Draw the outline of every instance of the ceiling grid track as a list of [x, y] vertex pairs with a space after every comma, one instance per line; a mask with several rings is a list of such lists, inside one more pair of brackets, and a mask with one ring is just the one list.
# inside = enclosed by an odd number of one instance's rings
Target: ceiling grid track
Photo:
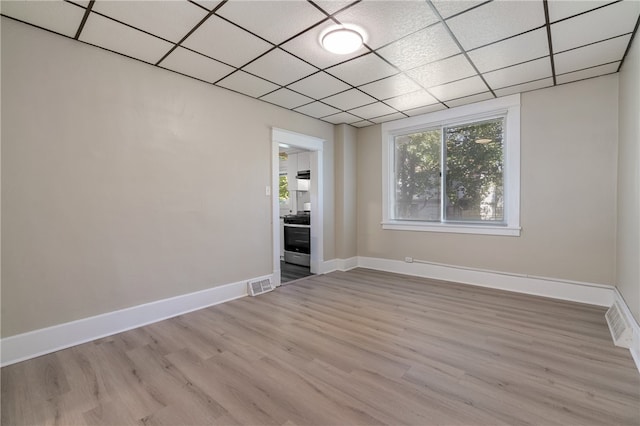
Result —
[[213, 15], [218, 8], [222, 7], [227, 0], [222, 0], [220, 4], [219, 4], [211, 11], [197, 24], [179, 41], [159, 60], [157, 62], [155, 65], [158, 65], [168, 56], [176, 49], [192, 34], [206, 21]]
[[640, 17], [639, 17], [635, 25], [631, 35], [631, 38], [626, 48], [616, 72], [620, 71], [623, 65], [628, 53], [632, 43], [636, 36], [640, 23]]
[[74, 38], [76, 40], [78, 40], [86, 23], [86, 22], [95, 2], [95, 0], [90, 0], [90, 1], [86, 9], [81, 22], [78, 28]]
[[553, 45], [549, 13], [548, 0], [543, 0], [544, 11], [545, 15], [546, 24], [545, 25], [547, 36], [548, 42], [549, 56], [552, 75], [553, 81], [553, 86], [557, 85], [557, 82], [555, 66]]
[[455, 35], [451, 30], [445, 19], [444, 19], [431, 0], [427, 0], [427, 2], [430, 6], [434, 13], [438, 18], [441, 22], [445, 29], [458, 47], [469, 63], [475, 71], [477, 76], [479, 76], [490, 92], [495, 99], [497, 96], [494, 91], [491, 87], [487, 82], [485, 78], [471, 59], [466, 51]]
[[[2, 16], [166, 70], [334, 124], [344, 122], [360, 127], [520, 92], [554, 86], [610, 74], [620, 71], [640, 24], [640, 1], [618, 0], [598, 3], [549, 0], [508, 1], [480, 0], [453, 2], [434, 0], [398, 4], [391, 1], [356, 0], [337, 3], [323, 0], [285, 1], [279, 3], [184, 0], [168, 2], [111, 2], [67, 0], [54, 0], [46, 2], [17, 1], [3, 2]], [[322, 49], [320, 36], [332, 25], [357, 25], [367, 33], [359, 50], [343, 57], [329, 54]], [[473, 25], [481, 22], [486, 28], [480, 31]]]

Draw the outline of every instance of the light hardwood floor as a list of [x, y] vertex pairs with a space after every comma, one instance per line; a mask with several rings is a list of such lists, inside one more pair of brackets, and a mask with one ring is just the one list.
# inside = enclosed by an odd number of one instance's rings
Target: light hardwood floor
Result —
[[354, 271], [310, 277], [256, 298], [244, 298], [2, 368], [2, 425], [80, 424], [141, 425], [221, 424], [270, 425], [401, 425], [587, 425], [640, 424], [640, 376], [627, 349], [613, 347], [602, 308], [474, 287], [359, 269]]

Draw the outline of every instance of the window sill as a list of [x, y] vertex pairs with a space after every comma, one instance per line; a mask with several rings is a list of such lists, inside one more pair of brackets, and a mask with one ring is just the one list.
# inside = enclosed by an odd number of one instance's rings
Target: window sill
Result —
[[520, 236], [521, 227], [500, 226], [490, 225], [464, 224], [431, 223], [427, 222], [399, 221], [388, 221], [382, 223], [382, 229], [389, 230], [432, 232], [472, 234], [508, 236]]

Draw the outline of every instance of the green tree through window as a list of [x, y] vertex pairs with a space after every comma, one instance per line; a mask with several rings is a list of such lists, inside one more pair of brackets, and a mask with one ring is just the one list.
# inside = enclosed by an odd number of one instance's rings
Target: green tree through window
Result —
[[448, 220], [480, 220], [503, 221], [503, 118], [483, 122], [445, 128], [446, 154], [447, 163], [446, 176], [446, 190], [448, 205], [445, 213]]
[[[396, 186], [395, 211], [395, 219], [438, 221], [489, 221], [502, 222], [504, 218], [503, 145], [504, 117], [484, 121], [446, 127], [440, 127], [398, 136], [394, 138], [395, 152], [395, 182]], [[446, 194], [443, 200], [442, 191]]]
[[288, 202], [289, 198], [288, 182], [287, 175], [280, 175], [279, 178], [279, 199], [281, 204], [286, 203]]
[[396, 137], [396, 217], [427, 220], [440, 220], [440, 194], [441, 190], [440, 175], [440, 157], [441, 133], [438, 129]]

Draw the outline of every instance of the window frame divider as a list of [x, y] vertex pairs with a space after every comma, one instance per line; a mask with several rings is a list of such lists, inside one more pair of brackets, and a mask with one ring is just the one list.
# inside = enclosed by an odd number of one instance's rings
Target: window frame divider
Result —
[[[443, 232], [519, 236], [521, 231], [520, 222], [520, 93], [486, 101], [389, 122], [383, 123], [382, 128], [382, 228], [392, 230]], [[504, 220], [500, 223], [486, 223], [474, 222], [465, 223], [445, 221], [446, 173], [446, 151], [444, 131], [445, 127], [457, 126], [505, 115], [504, 130], [503, 160], [504, 188]], [[395, 185], [390, 181], [395, 178], [396, 166], [394, 144], [394, 137], [414, 131], [422, 131], [437, 127], [441, 128], [440, 171], [442, 175], [440, 181], [440, 222], [402, 220], [394, 219]]]

